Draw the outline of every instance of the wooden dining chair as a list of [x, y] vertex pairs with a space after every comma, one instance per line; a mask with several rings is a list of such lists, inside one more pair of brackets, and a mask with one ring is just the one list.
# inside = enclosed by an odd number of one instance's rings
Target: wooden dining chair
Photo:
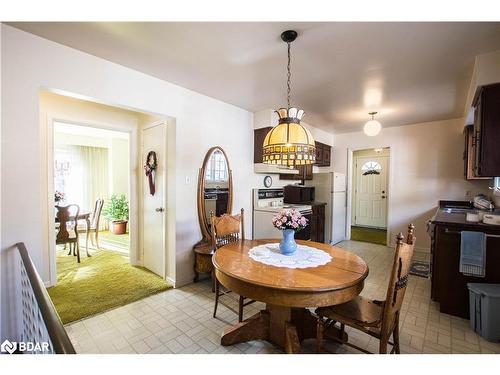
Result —
[[[218, 217], [214, 216], [213, 212], [210, 213], [211, 223], [211, 229], [212, 245], [216, 252], [218, 248], [219, 248], [230, 243], [239, 241], [245, 239], [244, 232], [244, 209], [242, 208], [240, 214], [234, 215], [223, 214], [222, 216]], [[215, 276], [214, 278], [215, 288], [215, 300], [213, 316], [215, 319], [220, 297], [231, 293], [231, 291], [223, 287], [219, 282]], [[239, 295], [238, 306], [238, 311], [236, 311], [231, 307], [221, 302], [224, 306], [238, 314], [238, 319], [240, 323], [243, 319], [243, 311], [244, 307], [254, 302], [253, 300], [247, 301], [245, 297]]]
[[[93, 210], [91, 218], [90, 223], [89, 233], [92, 245], [93, 245], [98, 249], [100, 249], [99, 242], [98, 243], [99, 227], [99, 223], [102, 210], [104, 202], [104, 199], [100, 198], [98, 198], [95, 203], [94, 210]], [[92, 237], [92, 233], [93, 235], [95, 237]], [[95, 239], [95, 244], [94, 242]]]
[[[406, 240], [401, 232], [397, 237], [397, 243], [385, 301], [372, 300], [359, 296], [348, 302], [339, 305], [319, 308], [314, 312], [318, 315], [317, 326], [317, 351], [321, 353], [323, 335], [324, 331], [339, 322], [341, 333], [339, 337], [343, 338], [346, 325], [359, 330], [379, 340], [379, 354], [387, 354], [387, 344], [394, 346], [390, 353], [400, 354], [399, 335], [399, 316], [407, 285], [416, 238], [414, 234], [414, 224], [409, 224]], [[333, 339], [367, 353], [368, 351], [342, 339], [332, 337]], [[392, 333], [393, 342], [388, 342]]]
[[80, 207], [75, 204], [74, 204], [57, 208], [57, 218], [59, 222], [59, 225], [56, 229], [56, 245], [64, 244], [69, 244], [69, 251], [68, 256], [72, 253], [77, 256], [78, 263], [80, 263], [80, 252], [79, 239], [77, 227], [77, 218], [80, 212]]

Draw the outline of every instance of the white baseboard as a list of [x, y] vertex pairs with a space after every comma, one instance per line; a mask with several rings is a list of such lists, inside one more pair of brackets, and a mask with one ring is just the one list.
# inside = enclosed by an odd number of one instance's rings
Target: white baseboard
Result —
[[176, 284], [175, 280], [170, 277], [166, 276], [168, 277], [165, 277], [165, 280], [170, 283], [172, 284], [173, 288], [176, 288]]

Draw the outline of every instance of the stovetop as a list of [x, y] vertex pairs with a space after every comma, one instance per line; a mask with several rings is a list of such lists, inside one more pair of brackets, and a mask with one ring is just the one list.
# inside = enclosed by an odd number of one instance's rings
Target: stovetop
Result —
[[284, 204], [286, 205], [271, 206], [255, 207], [254, 210], [259, 211], [263, 211], [278, 212], [282, 210], [283, 209], [295, 209], [299, 211], [300, 212], [311, 211], [313, 206], [309, 205], [292, 205]]

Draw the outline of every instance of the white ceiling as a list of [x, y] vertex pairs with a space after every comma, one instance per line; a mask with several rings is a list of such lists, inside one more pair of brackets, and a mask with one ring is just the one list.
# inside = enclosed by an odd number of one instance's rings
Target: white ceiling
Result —
[[292, 104], [306, 110], [305, 122], [328, 131], [340, 133], [361, 129], [371, 110], [379, 111], [378, 119], [385, 126], [394, 126], [460, 117], [464, 114], [465, 99], [475, 55], [500, 49], [500, 23], [237, 23], [11, 23], [11, 25], [57, 42], [132, 68], [252, 111], [286, 106], [286, 45], [280, 39], [280, 32], [292, 28], [299, 32], [299, 36], [292, 46]]

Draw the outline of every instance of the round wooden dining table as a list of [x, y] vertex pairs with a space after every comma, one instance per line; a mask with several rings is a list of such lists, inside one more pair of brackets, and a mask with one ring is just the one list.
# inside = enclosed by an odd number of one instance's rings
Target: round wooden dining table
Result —
[[[288, 268], [269, 265], [250, 259], [248, 251], [257, 245], [280, 242], [275, 238], [268, 240], [245, 240], [228, 244], [218, 249], [213, 256], [215, 275], [221, 284], [235, 293], [248, 298], [266, 303], [265, 309], [240, 323], [226, 328], [222, 334], [221, 343], [224, 346], [255, 340], [265, 340], [270, 342], [289, 353], [299, 353], [301, 340], [316, 337], [316, 319], [308, 308], [336, 305], [349, 301], [358, 295], [363, 289], [364, 281], [368, 274], [368, 265], [358, 256], [340, 248], [317, 242], [297, 240], [297, 243], [313, 247], [324, 251], [331, 255], [332, 260], [325, 265], [307, 268]], [[324, 338], [333, 337], [340, 339], [341, 331], [332, 327], [329, 331], [324, 333]], [[345, 331], [343, 339], [347, 339]]]

